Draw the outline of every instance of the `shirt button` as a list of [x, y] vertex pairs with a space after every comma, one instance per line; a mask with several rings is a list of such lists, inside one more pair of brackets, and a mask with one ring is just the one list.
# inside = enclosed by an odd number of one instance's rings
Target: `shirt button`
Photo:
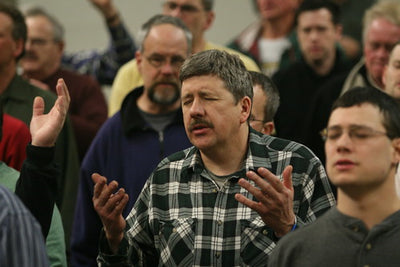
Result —
[[173, 233], [176, 233], [177, 231], [176, 227], [175, 229], [174, 227], [172, 230]]
[[220, 251], [219, 253], [218, 251], [215, 255], [216, 258], [218, 259], [221, 255]]
[[217, 189], [213, 189], [212, 191], [213, 193], [217, 193]]
[[267, 234], [268, 236], [268, 231], [264, 229], [262, 232], [262, 234], [266, 236]]
[[354, 226], [353, 230], [354, 232], [358, 232], [359, 230], [358, 226]]
[[218, 220], [217, 223], [218, 225], [222, 225], [222, 221], [220, 220]]
[[370, 250], [372, 247], [371, 243], [367, 243], [369, 244], [366, 244], [366, 250]]
[[370, 267], [370, 265], [366, 264], [368, 265], [364, 265], [363, 267]]

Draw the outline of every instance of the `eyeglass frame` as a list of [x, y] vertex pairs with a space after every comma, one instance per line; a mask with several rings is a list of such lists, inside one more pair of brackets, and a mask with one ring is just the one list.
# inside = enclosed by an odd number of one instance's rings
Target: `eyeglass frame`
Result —
[[[387, 132], [376, 130], [364, 125], [353, 125], [352, 127], [351, 125], [347, 131], [347, 134], [352, 142], [358, 142], [366, 140], [371, 138], [377, 136], [383, 135], [389, 138], [390, 140], [393, 139]], [[319, 132], [323, 141], [325, 142], [338, 140], [343, 134], [344, 133], [344, 129], [338, 126], [333, 126], [325, 128]], [[334, 129], [336, 128], [341, 130], [340, 135], [330, 138], [328, 132], [329, 134], [329, 129]], [[368, 133], [364, 133], [364, 135], [360, 135], [360, 133], [358, 137], [356, 131], [359, 130], [365, 130], [369, 131]]]
[[[149, 56], [143, 56], [149, 63], [153, 67], [158, 69], [165, 65], [168, 61], [168, 57], [166, 57], [162, 55], [153, 55]], [[186, 59], [182, 57], [176, 56], [172, 56], [170, 60], [169, 59], [169, 64], [175, 69], [180, 69]]]

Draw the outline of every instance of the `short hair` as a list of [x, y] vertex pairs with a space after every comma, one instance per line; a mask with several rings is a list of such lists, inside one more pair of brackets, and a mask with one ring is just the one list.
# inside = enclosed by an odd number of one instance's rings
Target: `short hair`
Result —
[[31, 6], [24, 11], [25, 18], [41, 16], [46, 18], [50, 23], [52, 27], [53, 31], [53, 40], [57, 42], [63, 42], [64, 40], [64, 33], [65, 33], [63, 25], [53, 16], [48, 13], [44, 8], [37, 6]]
[[225, 51], [218, 50], [212, 49], [214, 50], [208, 50], [196, 53], [187, 59], [182, 66], [180, 72], [180, 78], [181, 82], [192, 77], [196, 76], [211, 75], [216, 76], [222, 80], [225, 86], [233, 95], [237, 104], [240, 99], [246, 96], [253, 98], [253, 92], [250, 75], [241, 59], [236, 55], [231, 54]]
[[253, 86], [258, 85], [261, 87], [264, 93], [267, 97], [267, 100], [264, 107], [264, 122], [268, 122], [273, 121], [274, 118], [278, 108], [280, 104], [280, 99], [279, 92], [275, 84], [270, 77], [262, 73], [254, 71], [249, 71], [251, 78]]
[[383, 18], [392, 23], [400, 27], [400, 3], [397, 1], [380, 1], [375, 4], [365, 11], [363, 19], [363, 40], [365, 41], [366, 36], [370, 25], [374, 20], [379, 18]]
[[340, 22], [340, 17], [341, 13], [340, 10], [340, 6], [334, 2], [330, 0], [304, 0], [300, 5], [296, 12], [295, 20], [295, 24], [297, 27], [298, 23], [298, 18], [302, 13], [310, 11], [314, 11], [325, 8], [326, 9], [330, 12], [332, 21], [334, 25], [338, 25]]
[[[0, 4], [0, 13], [3, 13], [10, 17], [13, 23], [12, 30], [12, 36], [15, 41], [22, 40], [24, 45], [27, 39], [27, 28], [23, 14], [14, 6], [9, 4], [1, 3]], [[18, 60], [23, 57], [25, 50], [24, 52], [23, 48], [23, 52], [15, 59]]]
[[356, 87], [348, 91], [338, 98], [334, 103], [332, 107], [332, 112], [338, 108], [347, 108], [355, 106], [359, 106], [366, 103], [370, 104], [378, 108], [383, 116], [383, 126], [384, 126], [388, 136], [391, 139], [400, 137], [400, 107], [396, 100], [387, 94], [382, 91], [375, 88], [369, 87]]
[[158, 14], [153, 16], [147, 21], [143, 24], [137, 36], [137, 42], [139, 45], [139, 49], [142, 53], [144, 50], [143, 44], [151, 29], [155, 26], [165, 24], [170, 24], [179, 28], [183, 30], [188, 44], [188, 54], [192, 53], [191, 52], [192, 40], [192, 35], [190, 31], [183, 22], [182, 20], [176, 17], [169, 16], [167, 15]]
[[204, 8], [206, 11], [210, 11], [213, 10], [214, 4], [214, 0], [202, 0], [202, 4]]

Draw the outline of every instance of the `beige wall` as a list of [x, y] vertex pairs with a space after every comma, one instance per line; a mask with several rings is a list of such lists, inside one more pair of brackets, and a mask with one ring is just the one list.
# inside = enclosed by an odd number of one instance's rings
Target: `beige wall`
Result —
[[[93, 8], [88, 0], [18, 0], [19, 5], [33, 4], [40, 5], [48, 9], [52, 14], [56, 15], [66, 28], [67, 51], [74, 51], [83, 49], [98, 48], [103, 48], [107, 46], [108, 37], [102, 20], [97, 10]], [[218, 0], [215, 5], [216, 19], [213, 26], [206, 34], [208, 40], [218, 43], [224, 44], [255, 19], [254, 13], [252, 9], [251, 0]], [[131, 33], [135, 35], [141, 24], [151, 16], [161, 11], [161, 0], [114, 0], [120, 11]]]

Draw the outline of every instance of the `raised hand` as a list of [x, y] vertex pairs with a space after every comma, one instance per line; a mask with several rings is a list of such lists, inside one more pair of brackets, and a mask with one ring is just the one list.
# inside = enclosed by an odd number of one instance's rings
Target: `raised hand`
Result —
[[125, 220], [122, 215], [122, 213], [127, 203], [129, 198], [122, 187], [117, 192], [118, 184], [116, 181], [111, 181], [107, 186], [107, 179], [103, 176], [96, 173], [92, 174], [94, 184], [94, 191], [92, 200], [94, 208], [101, 219], [107, 240], [112, 251], [116, 253], [118, 250], [119, 245], [123, 237], [126, 224]]
[[287, 166], [283, 172], [283, 182], [277, 177], [265, 168], [258, 168], [257, 173], [250, 171], [245, 175], [251, 180], [260, 188], [253, 187], [246, 179], [241, 178], [238, 183], [241, 186], [253, 195], [258, 201], [254, 201], [247, 198], [241, 194], [236, 194], [235, 198], [243, 204], [256, 211], [261, 217], [265, 224], [274, 229], [276, 236], [281, 237], [290, 231], [295, 221], [295, 215], [293, 211], [293, 202], [294, 192], [292, 182], [292, 166]]
[[35, 97], [33, 105], [33, 113], [30, 125], [30, 130], [32, 138], [32, 145], [36, 146], [45, 147], [49, 147], [54, 146], [57, 138], [64, 124], [67, 115], [70, 102], [70, 98], [69, 94], [68, 89], [63, 79], [59, 79], [56, 88], [57, 94], [58, 96], [56, 102], [48, 114], [44, 114], [45, 103], [42, 97]]

